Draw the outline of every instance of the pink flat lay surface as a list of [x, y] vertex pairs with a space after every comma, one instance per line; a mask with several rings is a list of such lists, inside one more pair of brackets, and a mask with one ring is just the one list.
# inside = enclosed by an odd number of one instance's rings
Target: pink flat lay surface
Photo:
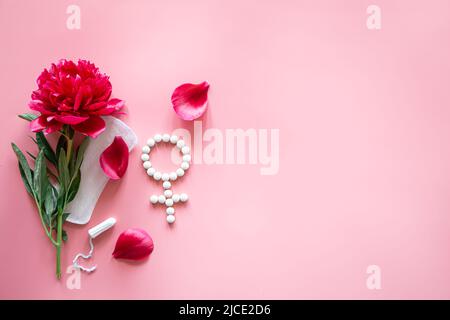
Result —
[[[446, 0], [418, 1], [405, 0], [285, 1], [114, 1], [0, 0], [0, 99], [1, 103], [0, 128], [0, 298], [65, 299], [135, 298], [155, 299], [278, 298], [291, 299], [316, 298], [370, 299], [415, 298], [450, 298], [450, 2]], [[43, 232], [34, 206], [23, 187], [10, 142], [32, 151], [27, 124], [16, 115], [28, 111], [27, 104], [41, 70], [61, 58], [90, 60], [110, 76], [114, 96], [125, 100], [129, 111], [124, 120], [138, 134], [140, 147], [151, 135], [184, 127], [192, 132], [193, 124], [181, 121], [173, 112], [170, 100], [173, 89], [183, 83], [209, 81], [209, 109], [201, 120], [203, 129], [279, 129], [279, 169], [276, 175], [260, 175], [260, 164], [222, 165], [193, 164], [186, 176], [173, 187], [190, 195], [188, 204], [177, 207], [177, 222], [171, 227], [166, 223], [163, 209], [149, 205], [148, 196], [162, 191], [160, 185], [150, 180], [142, 168], [139, 149], [131, 152], [129, 169], [122, 180], [108, 183], [88, 226], [67, 225], [69, 240], [63, 250], [62, 264], [64, 272], [76, 253], [88, 250], [87, 229], [113, 215], [118, 221], [114, 228], [95, 240], [96, 248], [92, 262], [99, 265], [95, 274], [81, 274], [81, 289], [69, 290], [66, 285], [67, 273], [59, 282], [54, 275], [55, 251]], [[155, 248], [148, 261], [130, 264], [110, 257], [119, 233], [129, 227], [143, 228], [153, 237]], [[366, 8], [373, 3], [381, 7], [382, 29], [368, 30]], [[81, 7], [81, 30], [68, 30], [66, 9], [71, 3]], [[381, 290], [368, 290], [366, 268], [376, 264], [381, 270]], [[154, 161], [163, 168], [166, 154], [160, 153]]]

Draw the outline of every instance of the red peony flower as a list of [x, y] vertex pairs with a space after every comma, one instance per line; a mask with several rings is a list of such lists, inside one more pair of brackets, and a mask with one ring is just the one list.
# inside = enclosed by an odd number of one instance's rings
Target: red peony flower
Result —
[[122, 109], [124, 104], [122, 100], [116, 99], [111, 99], [112, 86], [107, 75], [102, 74], [94, 64], [84, 60], [79, 60], [77, 64], [69, 60], [62, 60], [57, 64], [53, 64], [49, 70], [45, 69], [37, 79], [38, 89], [32, 93], [32, 100], [29, 104], [30, 109], [40, 112], [40, 116], [30, 123], [30, 127], [33, 132], [45, 130], [47, 134], [61, 129], [63, 125], [70, 125], [74, 130], [91, 137], [95, 138], [105, 130], [105, 123], [101, 116], [113, 115]]

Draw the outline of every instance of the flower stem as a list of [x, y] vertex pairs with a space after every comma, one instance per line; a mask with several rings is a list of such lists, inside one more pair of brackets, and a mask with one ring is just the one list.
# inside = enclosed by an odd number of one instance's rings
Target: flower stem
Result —
[[61, 277], [61, 256], [62, 236], [62, 212], [58, 212], [57, 219], [57, 238], [56, 251], [57, 249], [56, 258], [56, 275], [59, 280]]
[[[62, 207], [58, 212], [57, 215], [56, 238], [56, 245], [55, 243], [56, 251], [56, 275], [59, 280], [61, 277], [61, 251], [63, 242], [62, 237], [62, 233], [63, 215], [67, 202], [68, 192], [69, 184], [65, 189], [64, 201]], [[73, 139], [70, 134], [70, 128], [68, 127], [66, 131], [67, 134], [64, 134], [67, 140], [67, 151], [66, 155], [67, 163], [71, 163], [71, 158], [73, 155]]]
[[67, 161], [70, 161], [72, 154], [73, 144], [73, 140], [71, 139], [67, 139]]
[[47, 236], [54, 245], [56, 246], [57, 244], [53, 238], [52, 235], [51, 230], [49, 230], [46, 226], [43, 218], [43, 214], [44, 214], [41, 210], [39, 204], [35, 198], [36, 205], [38, 208], [38, 210], [40, 218], [41, 223]]

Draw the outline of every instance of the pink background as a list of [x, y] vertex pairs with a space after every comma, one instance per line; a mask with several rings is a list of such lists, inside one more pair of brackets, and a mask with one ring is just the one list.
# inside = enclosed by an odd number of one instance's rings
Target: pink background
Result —
[[[375, 298], [450, 298], [450, 254], [449, 250], [450, 170], [450, 4], [448, 0], [420, 1], [403, 0], [291, 1], [90, 1], [34, 1], [0, 0], [0, 99], [1, 103], [0, 168], [0, 298], [146, 298], [150, 299], [195, 298]], [[122, 181], [109, 183], [98, 204], [90, 224], [86, 226], [68, 226], [69, 240], [63, 251], [63, 269], [69, 265], [75, 253], [87, 249], [87, 229], [111, 215], [119, 219], [115, 228], [96, 241], [95, 261], [100, 269], [92, 275], [82, 274], [81, 290], [66, 289], [67, 274], [59, 283], [54, 277], [54, 250], [42, 230], [37, 213], [22, 184], [10, 142], [32, 151], [26, 124], [15, 116], [25, 111], [39, 72], [60, 58], [89, 58], [111, 77], [114, 95], [127, 101], [129, 115], [125, 119], [143, 143], [150, 135], [180, 127], [193, 128], [177, 119], [170, 106], [171, 91], [182, 82], [210, 81], [210, 108], [204, 119], [204, 128], [280, 128], [280, 171], [275, 176], [261, 176], [256, 165], [195, 165], [175, 187], [190, 194], [188, 206], [178, 208], [176, 226], [168, 227], [161, 208], [151, 208], [147, 197], [161, 188], [149, 180], [141, 166], [138, 149], [132, 153], [129, 170]], [[155, 251], [147, 262], [135, 264], [114, 260], [110, 256], [119, 233], [129, 227], [145, 227], [155, 240]], [[372, 32], [366, 28], [366, 7], [373, 2], [382, 8], [382, 30]], [[366, 268], [373, 263], [382, 269], [382, 290], [366, 289]], [[66, 7], [73, 2], [81, 7], [81, 30], [66, 29]]]

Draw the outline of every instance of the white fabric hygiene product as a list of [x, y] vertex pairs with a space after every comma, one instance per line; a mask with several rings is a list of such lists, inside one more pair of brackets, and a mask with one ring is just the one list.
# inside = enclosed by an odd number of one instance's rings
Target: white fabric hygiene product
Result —
[[121, 136], [127, 144], [130, 152], [136, 146], [138, 142], [136, 134], [124, 123], [118, 119], [113, 117], [105, 117], [106, 129], [101, 135], [94, 139], [90, 140], [86, 150], [83, 162], [81, 166], [81, 181], [78, 193], [73, 201], [67, 206], [67, 210], [70, 214], [66, 221], [77, 224], [84, 224], [88, 223], [98, 200], [105, 186], [109, 179], [104, 173], [100, 166], [99, 159], [101, 154], [112, 142], [116, 136]]

